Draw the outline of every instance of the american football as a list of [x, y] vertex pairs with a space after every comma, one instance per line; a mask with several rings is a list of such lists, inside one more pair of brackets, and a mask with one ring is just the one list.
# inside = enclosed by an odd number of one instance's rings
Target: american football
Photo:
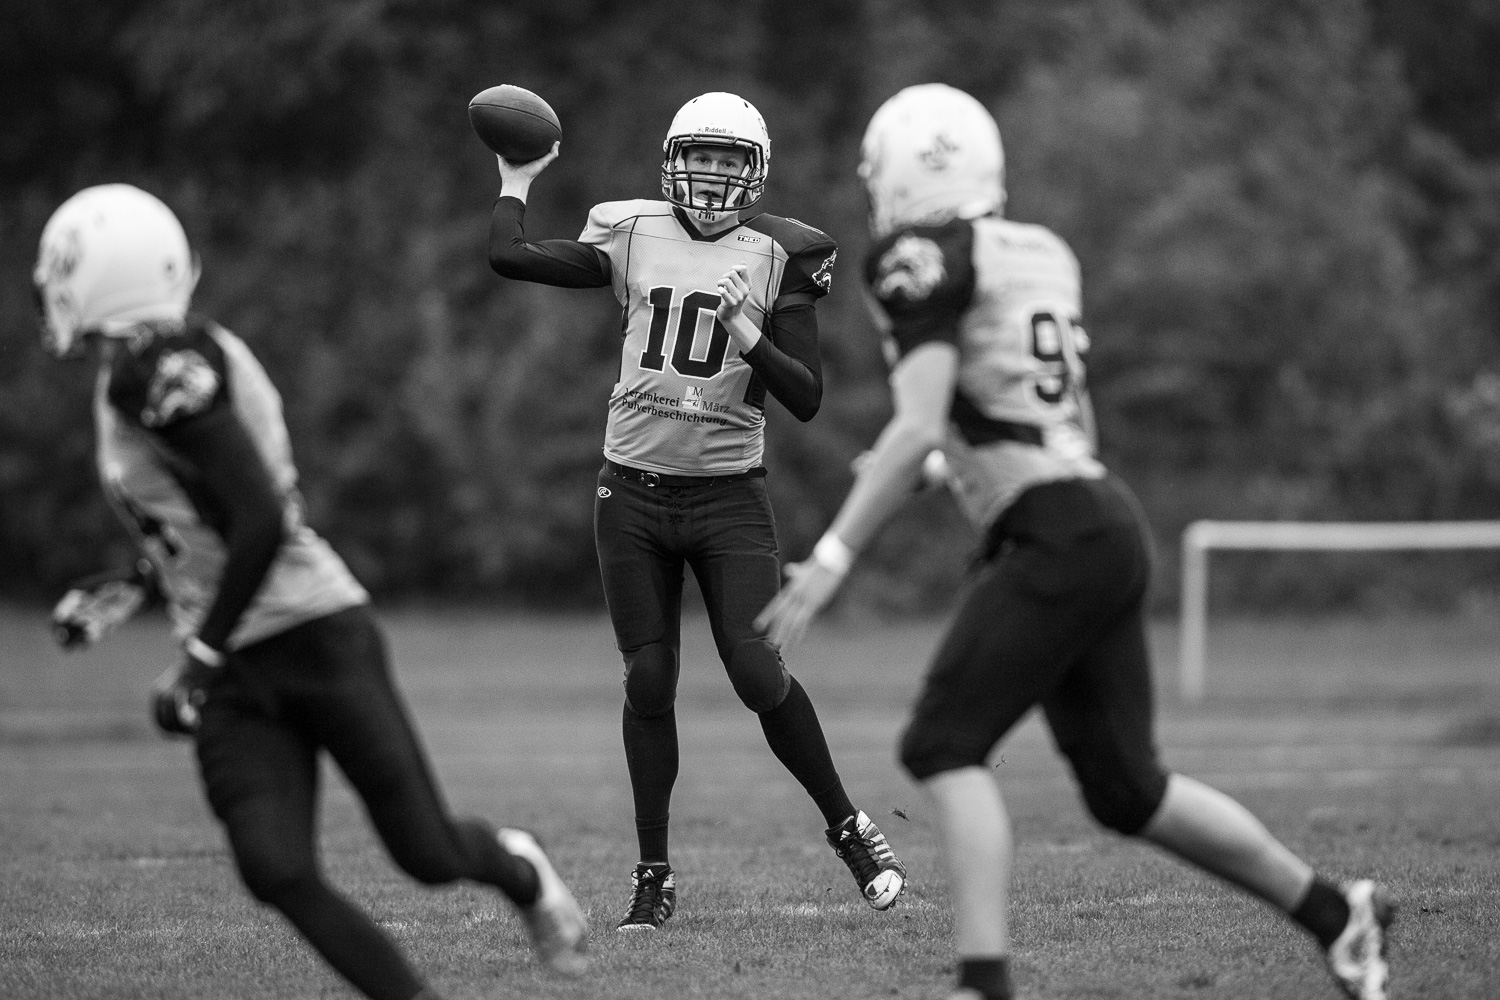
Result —
[[546, 155], [561, 137], [560, 121], [552, 108], [538, 95], [518, 86], [506, 84], [486, 89], [473, 97], [468, 105], [468, 115], [473, 128], [485, 145], [509, 162], [526, 163]]

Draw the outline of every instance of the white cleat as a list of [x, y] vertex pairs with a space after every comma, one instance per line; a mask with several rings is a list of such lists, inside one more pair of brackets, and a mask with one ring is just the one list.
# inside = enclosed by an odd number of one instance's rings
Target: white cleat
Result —
[[588, 933], [587, 921], [576, 901], [533, 836], [522, 830], [506, 828], [498, 830], [497, 839], [504, 850], [529, 862], [536, 871], [539, 885], [537, 899], [529, 906], [517, 908], [528, 928], [534, 949], [542, 962], [555, 972], [571, 976], [581, 975], [587, 967], [585, 952]]
[[846, 820], [843, 824], [827, 831], [826, 836], [831, 847], [849, 869], [867, 903], [876, 910], [885, 910], [894, 905], [906, 887], [906, 869], [894, 854], [883, 834], [862, 810]]
[[1346, 995], [1354, 1000], [1386, 1000], [1389, 972], [1385, 954], [1386, 932], [1394, 917], [1394, 907], [1382, 887], [1370, 880], [1360, 880], [1347, 884], [1343, 890], [1350, 912], [1345, 929], [1329, 947], [1326, 956], [1329, 969]]

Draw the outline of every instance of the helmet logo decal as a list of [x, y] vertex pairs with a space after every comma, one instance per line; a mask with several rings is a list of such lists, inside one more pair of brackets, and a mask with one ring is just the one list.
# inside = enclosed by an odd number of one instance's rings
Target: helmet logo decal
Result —
[[47, 284], [67, 281], [73, 274], [79, 265], [82, 254], [81, 234], [77, 228], [69, 228], [48, 246], [38, 271], [40, 281]]
[[878, 276], [873, 289], [879, 298], [888, 299], [900, 296], [909, 301], [924, 301], [946, 277], [943, 253], [940, 247], [930, 239], [907, 234], [900, 237], [881, 258], [878, 265]]
[[932, 145], [918, 153], [918, 158], [924, 167], [935, 172], [945, 171], [951, 164], [954, 154], [959, 153], [962, 147], [950, 139], [946, 134], [939, 132], [933, 139]]
[[220, 384], [219, 375], [202, 355], [192, 349], [162, 353], [148, 388], [148, 396], [146, 406], [141, 415], [142, 423], [148, 427], [161, 427], [181, 417], [191, 416], [206, 410], [216, 394]]

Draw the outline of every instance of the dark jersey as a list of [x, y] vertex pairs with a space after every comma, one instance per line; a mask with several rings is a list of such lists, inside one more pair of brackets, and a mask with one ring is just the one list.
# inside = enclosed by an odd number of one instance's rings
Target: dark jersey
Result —
[[[165, 332], [144, 329], [136, 338], [120, 344], [100, 373], [95, 400], [98, 469], [106, 493], [143, 552], [156, 567], [176, 633], [182, 638], [198, 634], [221, 587], [244, 584], [254, 597], [229, 626], [226, 648], [240, 648], [306, 621], [368, 601], [367, 595], [332, 549], [303, 522], [295, 468], [277, 391], [242, 340], [217, 325], [191, 321], [184, 330]], [[215, 418], [232, 416], [248, 435], [264, 468], [282, 511], [280, 543], [262, 580], [225, 581], [229, 553], [225, 541], [229, 504], [205, 484], [201, 471], [170, 441], [176, 430], [195, 422], [212, 436]]]
[[887, 350], [891, 364], [923, 343], [941, 340], [958, 348], [959, 366], [946, 452], [953, 475], [951, 484], [967, 513], [982, 528], [990, 525], [1021, 492], [1037, 483], [1072, 478], [1098, 478], [1105, 472], [1094, 457], [1085, 383], [1086, 337], [1082, 328], [1079, 265], [1065, 242], [1045, 228], [993, 217], [901, 229], [873, 245], [864, 272], [877, 320], [888, 337]]

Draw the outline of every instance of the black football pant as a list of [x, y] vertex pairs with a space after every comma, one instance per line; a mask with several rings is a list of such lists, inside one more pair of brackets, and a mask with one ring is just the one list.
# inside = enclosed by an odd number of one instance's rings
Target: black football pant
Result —
[[1129, 835], [1137, 832], [1152, 818], [1164, 795], [1168, 778], [1158, 763], [1153, 734], [1153, 694], [1143, 610], [1151, 560], [1143, 517], [1123, 482], [1109, 476], [1099, 480], [1070, 480], [1031, 487], [1007, 510], [989, 537], [989, 549], [934, 659], [900, 747], [902, 763], [918, 781], [949, 770], [983, 764], [991, 750], [1032, 707], [1040, 704], [1059, 750], [1068, 758], [1089, 810], [1100, 823]]
[[679, 765], [674, 707], [680, 664], [680, 615], [685, 566], [692, 569], [703, 596], [716, 649], [737, 695], [759, 718], [773, 752], [812, 797], [831, 827], [853, 812], [833, 764], [816, 712], [803, 689], [785, 668], [779, 653], [752, 624], [781, 585], [775, 525], [762, 473], [696, 482], [674, 477], [650, 486], [638, 474], [606, 464], [599, 477], [595, 513], [596, 544], [610, 616], [624, 663], [625, 702], [622, 726], [643, 860], [666, 860], [669, 800]]
[[326, 749], [361, 798], [380, 837], [398, 865], [417, 880], [435, 885], [465, 878], [496, 886], [513, 898], [532, 889], [530, 868], [501, 849], [490, 826], [478, 820], [456, 820], [449, 815], [406, 710], [392, 682], [383, 638], [368, 607], [360, 606], [311, 621], [235, 652], [210, 692], [196, 744], [201, 773], [209, 803], [224, 826], [243, 882], [256, 898], [279, 909], [328, 962], [362, 992], [377, 1000], [410, 1000], [424, 985], [392, 941], [358, 908], [327, 884], [318, 868], [315, 849], [319, 754]]

